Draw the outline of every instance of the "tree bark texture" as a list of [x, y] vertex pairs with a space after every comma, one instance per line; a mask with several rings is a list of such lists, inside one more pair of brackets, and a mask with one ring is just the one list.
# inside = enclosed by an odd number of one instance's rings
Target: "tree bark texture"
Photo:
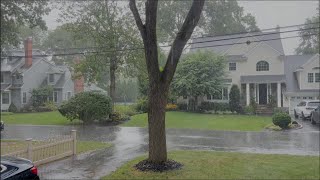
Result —
[[158, 52], [156, 28], [157, 10], [158, 0], [147, 0], [145, 11], [146, 16], [145, 25], [142, 21], [134, 0], [130, 0], [129, 5], [143, 40], [147, 67], [149, 80], [149, 106], [148, 119], [149, 141], [149, 161], [155, 163], [159, 163], [167, 161], [166, 137], [165, 128], [165, 107], [166, 107], [169, 88], [171, 82], [184, 47], [189, 39], [200, 18], [204, 3], [204, 0], [194, 0], [192, 5], [186, 18], [173, 43], [165, 66], [164, 71], [160, 72], [158, 58]]

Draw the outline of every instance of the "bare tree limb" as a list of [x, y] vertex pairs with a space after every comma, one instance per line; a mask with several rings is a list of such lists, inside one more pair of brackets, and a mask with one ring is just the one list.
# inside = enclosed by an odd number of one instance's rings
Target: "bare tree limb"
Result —
[[167, 61], [162, 75], [162, 79], [168, 86], [171, 82], [181, 55], [184, 48], [187, 42], [190, 38], [194, 29], [197, 25], [204, 5], [205, 0], [193, 0], [192, 6], [191, 7], [186, 18], [175, 39], [173, 43], [167, 59]]

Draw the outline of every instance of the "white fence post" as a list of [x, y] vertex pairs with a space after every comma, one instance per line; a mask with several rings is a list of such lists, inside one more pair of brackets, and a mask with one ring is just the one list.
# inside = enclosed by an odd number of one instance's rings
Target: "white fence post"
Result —
[[71, 130], [71, 134], [73, 141], [73, 148], [72, 146], [73, 155], [76, 155], [76, 130]]
[[32, 161], [33, 159], [33, 154], [32, 149], [33, 151], [32, 144], [32, 138], [28, 138], [27, 140], [26, 138], [27, 146], [27, 155], [28, 159]]

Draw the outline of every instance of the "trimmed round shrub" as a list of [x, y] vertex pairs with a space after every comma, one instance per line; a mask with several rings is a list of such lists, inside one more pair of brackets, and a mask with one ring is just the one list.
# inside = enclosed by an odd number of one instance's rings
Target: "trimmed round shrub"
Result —
[[18, 110], [16, 106], [14, 105], [16, 104], [11, 103], [8, 109], [8, 111], [14, 113], [18, 112]]
[[287, 129], [289, 124], [291, 123], [291, 118], [289, 114], [281, 112], [277, 113], [275, 113], [272, 118], [273, 124], [278, 126], [282, 129]]
[[81, 120], [85, 123], [89, 123], [94, 121], [95, 120], [103, 121], [108, 119], [108, 118], [112, 111], [112, 105], [110, 97], [107, 96], [103, 94], [96, 92], [84, 92], [77, 94], [69, 100], [61, 105], [58, 109], [60, 113], [71, 121], [77, 119]]
[[230, 88], [229, 99], [229, 107], [231, 112], [234, 112], [241, 113], [240, 98], [240, 91], [237, 85], [232, 85], [231, 90]]

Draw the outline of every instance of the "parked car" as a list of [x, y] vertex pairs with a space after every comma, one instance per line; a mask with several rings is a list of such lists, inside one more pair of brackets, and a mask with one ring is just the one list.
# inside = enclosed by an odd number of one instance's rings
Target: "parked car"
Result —
[[311, 112], [311, 123], [313, 124], [320, 123], [320, 106], [318, 106], [315, 110]]
[[3, 131], [4, 129], [4, 123], [5, 122], [1, 121], [0, 126], [0, 131]]
[[311, 117], [311, 112], [315, 109], [320, 105], [320, 100], [308, 100], [304, 101], [301, 101], [294, 109], [294, 114], [295, 118], [301, 117], [304, 120]]
[[26, 159], [13, 157], [7, 156], [1, 156], [1, 180], [9, 179], [12, 180], [38, 180], [40, 179], [38, 175], [37, 169], [33, 164], [32, 162]]

